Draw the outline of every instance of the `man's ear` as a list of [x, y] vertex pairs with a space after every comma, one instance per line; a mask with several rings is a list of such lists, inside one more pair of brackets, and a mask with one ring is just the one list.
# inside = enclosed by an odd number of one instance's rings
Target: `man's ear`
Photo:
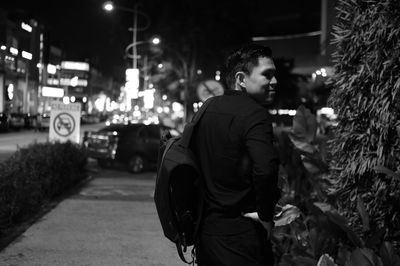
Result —
[[239, 73], [238, 71], [235, 75], [235, 81], [237, 82], [234, 82], [242, 87], [245, 87], [245, 82], [244, 84], [245, 78], [245, 73], [241, 71]]

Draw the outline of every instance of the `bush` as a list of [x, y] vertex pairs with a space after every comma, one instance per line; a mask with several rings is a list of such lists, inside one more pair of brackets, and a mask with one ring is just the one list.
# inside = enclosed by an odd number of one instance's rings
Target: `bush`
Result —
[[[332, 159], [327, 152], [326, 146], [332, 137], [323, 133], [331, 130], [317, 130], [322, 126], [317, 124], [315, 117], [311, 112], [300, 105], [293, 120], [293, 127], [289, 130], [280, 130], [275, 132], [279, 143], [279, 148], [282, 165], [279, 182], [283, 192], [278, 205], [278, 214], [274, 216], [275, 226], [271, 239], [274, 244], [274, 252], [278, 266], [294, 265], [311, 266], [331, 266], [335, 265], [344, 266], [357, 266], [361, 265], [380, 266], [400, 266], [400, 257], [392, 242], [384, 241], [385, 230], [376, 230], [367, 236], [358, 234], [355, 230], [356, 226], [352, 225], [336, 208], [340, 202], [334, 189], [336, 180], [330, 175], [332, 168], [328, 168], [328, 164]], [[362, 199], [357, 198], [357, 210], [364, 224], [373, 222], [366, 211], [366, 207]], [[387, 169], [382, 168], [379, 170], [399, 180], [398, 174], [391, 172]]]
[[88, 176], [85, 169], [87, 158], [84, 150], [79, 146], [70, 142], [62, 143], [48, 143], [35, 143], [23, 148], [18, 149], [10, 158], [0, 164], [0, 230], [4, 230], [36, 213], [44, 203], [53, 199], [61, 194]]
[[[400, 125], [400, 80], [399, 76], [400, 68], [400, 1], [396, 0], [339, 0], [337, 22], [334, 28], [334, 40], [337, 50], [334, 56], [336, 72], [332, 79], [332, 93], [329, 99], [329, 105], [338, 112], [338, 123], [332, 148], [332, 155], [335, 160], [331, 165], [339, 170], [332, 173], [338, 182], [339, 208], [348, 218], [354, 228], [357, 232], [366, 236], [372, 236], [376, 231], [384, 230], [384, 238], [389, 241], [394, 241], [395, 246], [400, 247], [400, 183], [398, 178], [393, 178], [393, 175], [386, 175], [376, 169], [389, 169], [395, 172], [400, 170], [400, 139], [397, 131]], [[369, 220], [362, 219], [359, 209], [369, 215]], [[364, 208], [360, 208], [360, 202], [364, 203]]]

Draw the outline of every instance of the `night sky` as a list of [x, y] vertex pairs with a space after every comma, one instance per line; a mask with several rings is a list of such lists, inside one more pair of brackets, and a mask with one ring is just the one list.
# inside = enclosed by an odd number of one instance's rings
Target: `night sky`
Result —
[[[213, 71], [223, 64], [223, 59], [230, 50], [242, 44], [250, 42], [252, 36], [268, 36], [301, 33], [319, 30], [320, 26], [320, 0], [299, 1], [291, 0], [268, 1], [264, 0], [231, 1], [225, 0], [204, 0], [200, 1], [188, 0], [142, 0], [140, 10], [147, 14], [151, 20], [151, 24], [148, 29], [138, 34], [138, 42], [156, 35], [161, 37], [164, 43], [179, 51], [195, 51], [199, 67]], [[33, 17], [47, 26], [52, 44], [64, 50], [66, 59], [71, 60], [80, 60], [89, 59], [90, 63], [106, 74], [115, 75], [127, 66], [128, 59], [124, 58], [125, 47], [132, 41], [132, 33], [127, 30], [133, 23], [133, 17], [132, 13], [116, 10], [112, 13], [106, 13], [102, 8], [103, 1], [99, 0], [37, 1], [16, 1], [2, 0], [0, 6], [14, 14]], [[125, 0], [116, 0], [114, 5], [132, 8], [136, 2]], [[145, 24], [142, 18], [138, 26]]]

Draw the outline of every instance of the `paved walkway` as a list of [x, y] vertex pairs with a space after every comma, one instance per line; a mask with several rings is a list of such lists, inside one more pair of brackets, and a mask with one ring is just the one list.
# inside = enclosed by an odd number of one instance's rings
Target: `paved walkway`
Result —
[[62, 201], [51, 211], [33, 225], [22, 235], [0, 253], [0, 265], [93, 265], [144, 265], [148, 266], [157, 265], [184, 265], [180, 260], [173, 243], [169, 242], [164, 236], [155, 210], [155, 206], [151, 195], [154, 187], [154, 172], [135, 176], [124, 171], [115, 171], [107, 170], [100, 173], [78, 193]]

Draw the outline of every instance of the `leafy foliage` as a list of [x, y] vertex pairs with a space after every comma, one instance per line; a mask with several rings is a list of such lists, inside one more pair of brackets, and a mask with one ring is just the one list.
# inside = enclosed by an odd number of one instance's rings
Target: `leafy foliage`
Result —
[[87, 158], [85, 152], [77, 145], [70, 142], [64, 143], [49, 143], [36, 143], [24, 148], [19, 149], [8, 159], [0, 164], [0, 232], [17, 223], [29, 217], [38, 211], [41, 205], [47, 201], [59, 195], [78, 182], [86, 177], [86, 173], [85, 169]]
[[[271, 239], [274, 244], [276, 258], [279, 265], [297, 265], [328, 266], [332, 265], [347, 266], [357, 265], [386, 266], [400, 266], [400, 260], [392, 244], [383, 240], [384, 229], [374, 231], [368, 236], [361, 236], [354, 230], [354, 226], [336, 209], [338, 199], [333, 188], [338, 185], [330, 177], [328, 165], [330, 157], [325, 154], [328, 136], [321, 134], [330, 130], [320, 130], [315, 117], [311, 112], [302, 106], [300, 106], [293, 121], [293, 127], [289, 130], [276, 130], [282, 165], [280, 181], [283, 192], [283, 196], [279, 202], [280, 210], [275, 217], [275, 228]], [[369, 229], [370, 217], [360, 196], [357, 200], [357, 210], [362, 219], [362, 226]], [[388, 174], [396, 174], [381, 167], [380, 170]]]
[[[385, 167], [396, 171], [400, 170], [400, 141], [398, 131], [400, 123], [400, 52], [400, 2], [396, 0], [339, 0], [337, 22], [334, 28], [334, 41], [338, 49], [334, 55], [336, 73], [331, 81], [333, 88], [328, 104], [338, 112], [338, 126], [335, 131], [335, 137], [331, 146], [333, 160], [331, 166], [339, 170], [331, 173], [338, 182], [337, 187], [339, 198], [339, 209], [347, 216], [357, 232], [370, 236], [379, 229], [384, 228], [384, 239], [394, 241], [395, 246], [400, 246], [400, 196], [398, 192], [400, 188], [399, 179], [392, 175], [387, 175], [378, 169]], [[369, 220], [363, 219], [368, 214]]]

